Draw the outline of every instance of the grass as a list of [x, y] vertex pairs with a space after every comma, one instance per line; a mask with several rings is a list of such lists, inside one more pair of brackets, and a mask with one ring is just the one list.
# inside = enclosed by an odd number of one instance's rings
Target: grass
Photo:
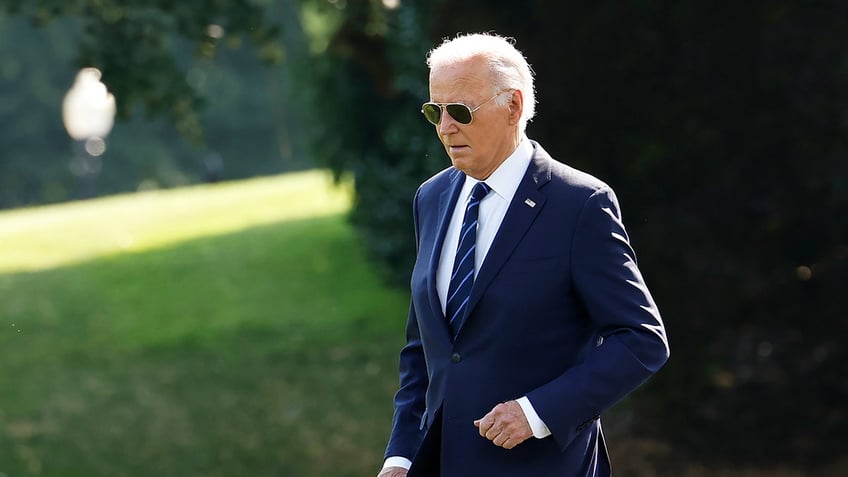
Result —
[[383, 288], [365, 261], [360, 245], [344, 220], [350, 193], [344, 188], [331, 188], [324, 174], [313, 173], [0, 213], [0, 434], [0, 476], [222, 476], [245, 475], [352, 476], [373, 475], [381, 457], [391, 414], [390, 397], [396, 385], [396, 354], [401, 342], [407, 300], [404, 293]]
[[142, 251], [205, 236], [233, 232], [260, 225], [341, 213], [349, 207], [350, 187], [332, 187], [331, 176], [319, 171], [310, 171], [269, 178], [194, 187], [178, 190], [148, 192], [110, 197], [86, 202], [60, 204], [32, 209], [22, 209], [0, 212], [0, 272], [45, 269], [111, 254]]

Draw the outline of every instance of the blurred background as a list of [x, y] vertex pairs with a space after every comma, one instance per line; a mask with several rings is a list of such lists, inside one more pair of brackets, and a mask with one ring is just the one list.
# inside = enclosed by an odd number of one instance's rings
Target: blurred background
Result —
[[[185, 2], [98, 0], [0, 0], [0, 359], [0, 477], [42, 476], [230, 475], [369, 476], [378, 471], [390, 423], [414, 248], [410, 210], [414, 189], [449, 162], [419, 108], [428, 98], [425, 52], [457, 32], [491, 31], [514, 38], [537, 74], [538, 113], [527, 129], [555, 158], [605, 179], [617, 192], [641, 268], [666, 320], [672, 351], [671, 361], [655, 378], [604, 417], [618, 476], [848, 476], [848, 379], [845, 369], [848, 315], [848, 2], [774, 0], [737, 3], [648, 1], [603, 2], [392, 0], [194, 0]], [[68, 112], [79, 96], [95, 98], [99, 107]], [[80, 115], [83, 131], [68, 125], [68, 115]], [[73, 96], [78, 80], [91, 87]]]

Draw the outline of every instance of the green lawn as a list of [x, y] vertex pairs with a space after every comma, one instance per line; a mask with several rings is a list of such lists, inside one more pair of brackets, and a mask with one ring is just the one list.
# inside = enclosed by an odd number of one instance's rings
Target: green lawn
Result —
[[405, 291], [385, 290], [365, 260], [360, 245], [345, 220], [350, 188], [332, 186], [326, 174], [313, 172], [226, 184], [128, 196], [0, 213], [0, 476], [353, 476], [373, 475], [379, 465], [391, 415], [391, 395], [396, 385], [396, 357], [402, 338], [407, 302]]

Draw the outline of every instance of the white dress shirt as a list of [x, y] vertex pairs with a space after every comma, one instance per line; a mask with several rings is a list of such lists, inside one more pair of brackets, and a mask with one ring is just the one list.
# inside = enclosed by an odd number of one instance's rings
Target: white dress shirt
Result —
[[[493, 190], [480, 202], [478, 215], [477, 238], [475, 254], [475, 276], [480, 269], [499, 229], [509, 206], [532, 158], [533, 148], [529, 140], [524, 136], [517, 148], [484, 182]], [[479, 181], [467, 175], [449, 223], [441, 252], [436, 278], [436, 286], [443, 313], [445, 312], [448, 290], [466, 206], [472, 189]], [[517, 400], [536, 438], [543, 438], [549, 436], [551, 432], [539, 417], [528, 398], [524, 396]], [[386, 459], [383, 468], [394, 466], [409, 468], [412, 461], [403, 457], [392, 456]]]

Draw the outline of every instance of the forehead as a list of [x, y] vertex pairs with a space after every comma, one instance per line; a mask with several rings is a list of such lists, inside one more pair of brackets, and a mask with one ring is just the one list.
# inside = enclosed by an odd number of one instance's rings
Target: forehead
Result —
[[430, 70], [429, 85], [431, 100], [438, 102], [471, 101], [486, 95], [490, 89], [489, 71], [481, 60], [473, 60], [438, 66]]

